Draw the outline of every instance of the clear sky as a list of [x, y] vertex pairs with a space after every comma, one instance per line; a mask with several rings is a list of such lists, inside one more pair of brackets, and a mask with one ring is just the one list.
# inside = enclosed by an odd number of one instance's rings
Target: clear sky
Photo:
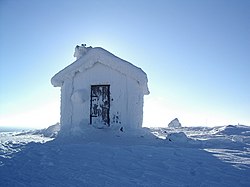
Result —
[[148, 74], [150, 95], [145, 97], [144, 110], [144, 126], [164, 126], [177, 116], [184, 126], [210, 126], [234, 124], [241, 124], [250, 125], [250, 0], [123, 0], [11, 0], [0, 0], [0, 126], [27, 126], [37, 128], [49, 126], [59, 121], [60, 111], [60, 89], [53, 87], [50, 83], [51, 76], [74, 61], [74, 47], [78, 44], [85, 43], [94, 47], [101, 47], [143, 69]]

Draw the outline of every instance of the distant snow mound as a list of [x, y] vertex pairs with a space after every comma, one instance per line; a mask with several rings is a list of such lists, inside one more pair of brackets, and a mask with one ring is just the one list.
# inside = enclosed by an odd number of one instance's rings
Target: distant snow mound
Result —
[[172, 142], [185, 143], [189, 141], [189, 139], [184, 132], [176, 132], [178, 133], [173, 133], [169, 134], [166, 138], [166, 140], [168, 140]]
[[175, 118], [175, 119], [171, 121], [168, 125], [169, 128], [180, 128], [181, 127], [181, 123], [179, 122], [178, 118]]
[[250, 127], [242, 125], [227, 125], [229, 126], [224, 126], [218, 129], [218, 133], [220, 134], [231, 135], [250, 135]]

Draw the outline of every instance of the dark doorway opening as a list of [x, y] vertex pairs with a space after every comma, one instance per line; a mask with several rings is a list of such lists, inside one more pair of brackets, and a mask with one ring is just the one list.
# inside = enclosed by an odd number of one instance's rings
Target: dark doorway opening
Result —
[[108, 126], [110, 126], [110, 119], [109, 115], [110, 109], [110, 85], [91, 85], [91, 96], [90, 115], [90, 124], [96, 125], [99, 127], [103, 125]]

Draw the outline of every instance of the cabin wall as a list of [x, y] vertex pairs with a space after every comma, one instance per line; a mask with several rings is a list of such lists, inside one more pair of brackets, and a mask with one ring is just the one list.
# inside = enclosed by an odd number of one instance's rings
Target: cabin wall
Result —
[[66, 130], [67, 131], [78, 131], [90, 123], [90, 107], [91, 85], [110, 85], [110, 128], [136, 128], [142, 126], [143, 104], [143, 93], [140, 86], [138, 82], [115, 70], [107, 66], [100, 63], [96, 63], [95, 65], [83, 72], [77, 72], [73, 78], [65, 81], [62, 90], [62, 94], [61, 98], [62, 102], [61, 106], [61, 117], [62, 131]]
[[127, 116], [128, 122], [127, 122], [128, 127], [133, 128], [137, 128], [142, 127], [143, 117], [143, 107], [144, 97], [142, 89], [137, 81], [128, 77], [127, 80], [127, 86], [130, 91], [126, 94], [128, 94], [128, 112]]
[[69, 132], [70, 128], [71, 130], [72, 118], [72, 112], [73, 108], [71, 100], [71, 96], [73, 91], [72, 83], [72, 79], [66, 79], [64, 82], [63, 86], [61, 88], [61, 120], [60, 118], [61, 126], [61, 132]]
[[86, 93], [86, 99], [82, 102], [74, 102], [73, 109], [73, 124], [85, 125], [90, 123], [90, 105], [91, 85], [110, 85], [110, 123], [111, 127], [115, 125], [122, 126], [126, 121], [127, 112], [126, 109], [127, 94], [124, 90], [126, 90], [126, 76], [112, 69], [111, 68], [100, 63], [96, 63], [93, 67], [83, 72], [78, 72], [74, 78], [73, 92], [77, 92], [79, 90]]

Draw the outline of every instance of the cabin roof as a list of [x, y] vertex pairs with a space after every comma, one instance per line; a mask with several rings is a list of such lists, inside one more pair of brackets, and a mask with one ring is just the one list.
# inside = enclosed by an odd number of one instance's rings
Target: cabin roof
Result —
[[100, 63], [109, 67], [119, 72], [128, 76], [137, 81], [142, 88], [145, 95], [149, 94], [149, 92], [147, 82], [148, 82], [147, 75], [142, 69], [116, 56], [104, 49], [99, 47], [94, 47], [96, 48], [88, 48], [88, 49], [84, 55], [83, 55], [71, 64], [60, 71], [52, 77], [51, 82], [53, 86], [58, 87], [62, 87], [63, 84], [66, 79], [71, 78], [75, 76], [76, 72], [83, 72], [94, 66], [96, 63]]

